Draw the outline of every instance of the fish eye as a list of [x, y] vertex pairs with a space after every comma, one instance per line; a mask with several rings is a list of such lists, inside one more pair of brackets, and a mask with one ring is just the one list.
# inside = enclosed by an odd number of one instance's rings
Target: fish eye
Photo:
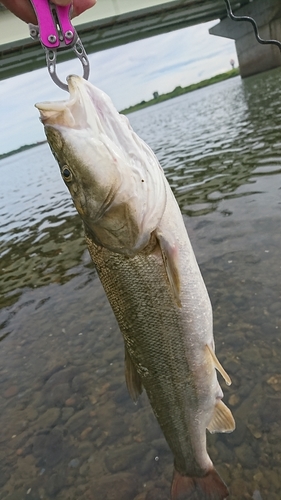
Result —
[[62, 171], [62, 175], [63, 179], [67, 182], [70, 182], [72, 179], [72, 173], [68, 167], [67, 166], [63, 166], [62, 170], [61, 173]]

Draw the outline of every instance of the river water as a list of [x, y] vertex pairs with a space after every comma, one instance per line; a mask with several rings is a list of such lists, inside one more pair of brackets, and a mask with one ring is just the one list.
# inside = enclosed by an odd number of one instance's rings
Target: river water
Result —
[[[128, 396], [124, 381], [123, 350], [121, 335], [86, 249], [80, 220], [74, 209], [47, 145], [42, 145], [0, 161], [1, 268], [0, 353], [0, 500], [168, 500], [173, 459], [144, 394], [135, 406]], [[132, 125], [157, 154], [180, 205], [189, 234], [211, 298], [214, 314], [214, 330], [218, 356], [234, 383], [228, 388], [221, 382], [225, 395], [224, 400], [233, 412], [237, 425], [236, 431], [228, 435], [208, 435], [208, 449], [217, 469], [230, 488], [230, 500], [281, 500], [281, 323], [280, 318], [281, 272], [281, 114], [280, 69], [244, 80], [235, 78], [129, 115]]]

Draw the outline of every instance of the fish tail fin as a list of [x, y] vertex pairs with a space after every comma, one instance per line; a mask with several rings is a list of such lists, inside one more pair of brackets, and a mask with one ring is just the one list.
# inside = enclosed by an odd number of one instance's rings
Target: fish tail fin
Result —
[[204, 477], [197, 477], [183, 476], [175, 470], [171, 489], [171, 496], [172, 500], [225, 500], [229, 495], [228, 489], [220, 477], [216, 470], [212, 467]]

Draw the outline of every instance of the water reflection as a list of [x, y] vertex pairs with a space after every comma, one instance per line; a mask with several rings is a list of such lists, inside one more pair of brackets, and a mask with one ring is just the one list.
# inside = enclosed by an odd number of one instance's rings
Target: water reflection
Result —
[[[42, 146], [0, 161], [1, 182], [0, 203], [1, 224], [0, 243], [1, 255], [0, 374], [0, 499], [11, 500], [70, 500], [168, 500], [172, 469], [172, 458], [144, 395], [136, 407], [130, 400], [124, 383], [123, 346], [116, 322], [85, 250], [81, 225], [47, 147]], [[280, 476], [281, 457], [280, 452], [281, 373], [280, 260], [281, 124], [279, 88], [280, 70], [243, 81], [234, 79], [130, 115], [133, 126], [157, 153], [183, 211], [190, 236], [212, 300], [216, 343], [220, 360], [232, 377], [233, 385], [225, 391], [225, 401], [232, 408], [238, 428], [233, 434], [208, 436], [210, 454], [220, 473], [231, 489], [231, 500], [262, 499], [279, 500], [281, 487]]]
[[[275, 172], [280, 172], [281, 130], [280, 89], [276, 84], [281, 75], [279, 69], [267, 75], [266, 83], [263, 75], [242, 82], [237, 78], [227, 84], [217, 85], [217, 92], [213, 96], [208, 89], [202, 89], [199, 102], [190, 94], [177, 99], [178, 105], [174, 106], [172, 101], [163, 104], [160, 112], [154, 113], [154, 108], [137, 113], [135, 123], [133, 114], [131, 120], [146, 141], [151, 143], [165, 171], [183, 213], [190, 216], [206, 214], [218, 208], [220, 200], [241, 195], [236, 192], [239, 186], [255, 183], [250, 179], [253, 171], [261, 165], [266, 165], [266, 175], [270, 166], [276, 165]], [[247, 190], [243, 190], [243, 196], [254, 194], [255, 190], [249, 185]]]
[[2, 290], [0, 306], [9, 305], [15, 302], [21, 290], [25, 287], [37, 287], [56, 282], [63, 283], [69, 280], [73, 274], [68, 271], [84, 260], [89, 261], [85, 248], [83, 233], [80, 219], [76, 212], [60, 178], [58, 170], [46, 144], [2, 160], [0, 164], [2, 184], [0, 202], [0, 210], [2, 222], [0, 233], [0, 256], [3, 273], [1, 280]]

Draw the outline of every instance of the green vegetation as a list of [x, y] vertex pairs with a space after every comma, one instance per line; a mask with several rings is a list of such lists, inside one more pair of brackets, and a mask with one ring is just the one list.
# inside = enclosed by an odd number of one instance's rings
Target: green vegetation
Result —
[[240, 69], [236, 68], [229, 71], [215, 76], [197, 83], [190, 85], [186, 87], [177, 86], [174, 90], [168, 93], [159, 95], [159, 96], [148, 101], [142, 101], [139, 103], [121, 111], [124, 115], [138, 110], [170, 99], [184, 94], [222, 81], [239, 75], [239, 70]]
[[21, 152], [32, 148], [38, 146], [47, 142], [45, 139], [44, 141], [40, 141], [35, 143], [22, 146], [14, 150], [10, 151], [6, 153], [0, 154], [0, 160], [12, 155], [16, 154]]

